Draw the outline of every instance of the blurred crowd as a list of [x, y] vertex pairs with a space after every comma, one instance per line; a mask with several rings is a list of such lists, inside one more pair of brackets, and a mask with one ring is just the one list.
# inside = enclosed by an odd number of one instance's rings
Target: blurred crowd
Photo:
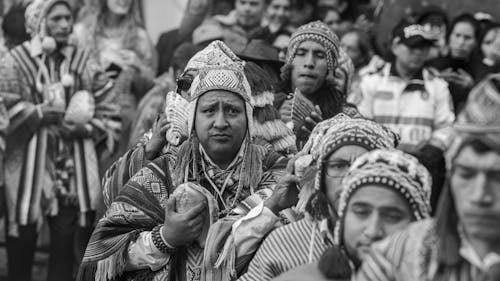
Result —
[[144, 26], [141, 0], [32, 0], [13, 4], [3, 17], [0, 56], [0, 214], [5, 220], [8, 280], [29, 281], [41, 225], [48, 225], [50, 235], [48, 280], [214, 280], [500, 280], [500, 198], [500, 21], [487, 12], [451, 14], [439, 5], [428, 5], [395, 18], [386, 38], [378, 31], [388, 0], [188, 0], [179, 28], [164, 31], [154, 43]]

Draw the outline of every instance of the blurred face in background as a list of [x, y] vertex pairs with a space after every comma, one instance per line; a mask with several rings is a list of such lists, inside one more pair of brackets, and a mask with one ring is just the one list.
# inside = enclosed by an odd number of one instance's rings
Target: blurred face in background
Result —
[[339, 35], [341, 31], [342, 27], [341, 15], [340, 14], [337, 10], [333, 9], [329, 9], [326, 13], [324, 17], [323, 22], [330, 27], [330, 28], [335, 34]]
[[500, 26], [499, 28], [495, 28], [488, 31], [485, 35], [483, 41], [481, 45], [481, 50], [484, 56], [484, 58], [490, 61], [490, 63], [496, 64], [500, 64]]
[[107, 0], [107, 6], [110, 12], [117, 15], [125, 15], [129, 13], [133, 0]]
[[73, 19], [72, 12], [67, 5], [63, 4], [56, 4], [51, 8], [46, 17], [46, 26], [48, 35], [53, 37], [58, 44], [64, 44], [68, 42], [69, 37], [72, 32], [73, 24]]
[[288, 21], [290, 17], [291, 5], [290, 0], [272, 0], [268, 6], [267, 8], [266, 15], [267, 19], [271, 25], [275, 25], [279, 26], [287, 24]]
[[474, 27], [470, 23], [466, 22], [458, 22], [454, 27], [449, 37], [449, 47], [451, 54], [452, 58], [457, 58], [468, 59], [471, 55], [476, 45], [475, 32]]
[[341, 39], [341, 45], [353, 62], [356, 67], [357, 67], [361, 64], [364, 59], [362, 51], [360, 47], [360, 39], [357, 33], [355, 32], [348, 32], [343, 35]]
[[266, 0], [236, 0], [235, 4], [235, 8], [237, 15], [238, 24], [245, 28], [251, 28], [260, 25], [262, 19], [266, 8]]
[[412, 46], [408, 46], [404, 44], [399, 42], [395, 42], [393, 46], [393, 52], [396, 58], [396, 64], [408, 71], [412, 72], [421, 70], [425, 63], [429, 57], [430, 45]]
[[277, 36], [273, 43], [273, 46], [278, 50], [278, 54], [279, 60], [284, 62], [286, 61], [286, 57], [288, 45], [290, 40], [290, 35], [285, 34], [281, 34]]

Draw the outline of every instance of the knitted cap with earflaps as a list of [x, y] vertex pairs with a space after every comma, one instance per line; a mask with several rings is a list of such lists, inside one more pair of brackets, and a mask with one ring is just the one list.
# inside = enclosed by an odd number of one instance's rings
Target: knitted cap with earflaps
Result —
[[357, 190], [367, 185], [376, 185], [383, 186], [400, 194], [407, 203], [413, 216], [417, 220], [421, 220], [430, 217], [430, 199], [432, 180], [428, 170], [414, 157], [401, 151], [393, 149], [378, 149], [362, 155], [352, 164], [342, 183], [342, 189], [339, 201], [338, 211], [339, 219], [335, 227], [334, 236], [334, 243], [342, 248], [344, 243], [342, 235], [345, 221], [345, 214], [350, 198], [355, 194]]

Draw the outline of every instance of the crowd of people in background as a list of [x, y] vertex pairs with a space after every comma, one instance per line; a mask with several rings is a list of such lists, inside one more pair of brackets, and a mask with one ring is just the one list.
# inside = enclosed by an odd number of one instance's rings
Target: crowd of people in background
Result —
[[39, 232], [47, 224], [50, 236], [47, 281], [167, 280], [190, 281], [334, 280], [428, 281], [500, 280], [500, 224], [500, 21], [486, 12], [452, 15], [438, 5], [425, 5], [418, 11], [394, 19], [389, 41], [382, 43], [376, 32], [386, 0], [188, 0], [179, 27], [161, 34], [155, 46], [144, 27], [139, 0], [31, 0], [13, 5], [2, 18], [3, 44], [0, 49], [0, 217], [4, 218], [9, 281], [30, 281]]

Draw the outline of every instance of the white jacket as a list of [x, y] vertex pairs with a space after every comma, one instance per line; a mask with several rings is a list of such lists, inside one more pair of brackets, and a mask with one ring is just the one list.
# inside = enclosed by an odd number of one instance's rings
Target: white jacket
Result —
[[357, 105], [360, 113], [366, 117], [389, 127], [401, 135], [401, 144], [405, 145], [418, 146], [421, 142], [430, 141], [442, 149], [446, 149], [450, 144], [452, 136], [452, 124], [455, 119], [451, 96], [446, 81], [432, 75], [428, 70], [423, 69], [421, 77], [410, 80], [405, 80], [391, 73], [391, 64], [387, 63], [379, 72], [362, 77], [358, 86], [349, 97], [349, 101]]

